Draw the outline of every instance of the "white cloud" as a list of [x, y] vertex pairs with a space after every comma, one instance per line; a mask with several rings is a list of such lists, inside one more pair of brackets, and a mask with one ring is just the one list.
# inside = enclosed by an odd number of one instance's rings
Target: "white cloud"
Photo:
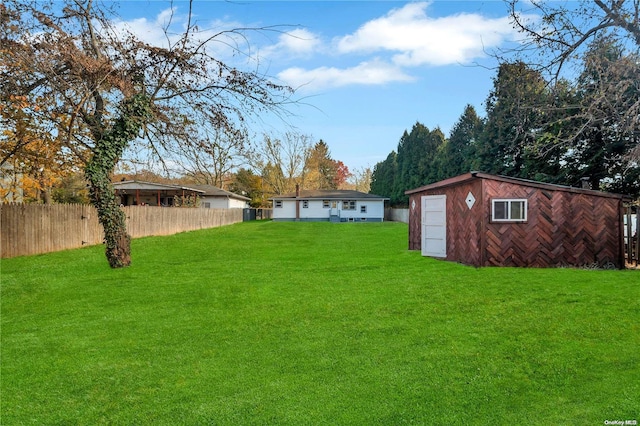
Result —
[[468, 62], [485, 54], [483, 50], [498, 46], [508, 40], [513, 40], [517, 34], [510, 24], [508, 17], [498, 18], [488, 18], [481, 15], [464, 13], [438, 18], [430, 18], [426, 13], [429, 3], [409, 3], [401, 8], [393, 10], [383, 17], [369, 21], [360, 27], [355, 33], [343, 37], [337, 40], [337, 50], [342, 53], [366, 53], [382, 51], [396, 52], [394, 62], [401, 66], [443, 65]]
[[300, 88], [304, 90], [317, 90], [357, 84], [358, 85], [377, 85], [395, 82], [402, 82], [411, 81], [414, 79], [405, 73], [397, 66], [376, 59], [372, 61], [363, 62], [354, 67], [342, 69], [334, 67], [320, 67], [309, 70], [297, 67], [287, 69], [278, 74], [278, 78], [288, 85], [295, 88]]
[[[488, 18], [478, 14], [463, 13], [437, 18], [428, 17], [429, 2], [407, 4], [390, 11], [385, 15], [367, 22], [351, 34], [337, 38], [330, 42], [308, 29], [298, 28], [278, 35], [275, 43], [261, 48], [255, 39], [250, 40], [230, 33], [222, 36], [208, 46], [209, 53], [224, 61], [234, 64], [241, 58], [246, 61], [244, 65], [251, 62], [260, 63], [260, 58], [267, 58], [271, 67], [278, 62], [293, 60], [298, 61], [298, 66], [283, 70], [276, 76], [284, 83], [307, 91], [354, 85], [378, 85], [396, 82], [407, 82], [416, 80], [406, 72], [407, 68], [427, 65], [438, 66], [470, 62], [485, 55], [485, 51], [515, 39], [517, 34], [512, 28], [507, 17], [497, 18]], [[128, 30], [149, 44], [166, 47], [168, 42], [175, 43], [187, 23], [187, 16], [179, 13], [178, 8], [169, 8], [150, 19], [144, 18], [114, 22], [115, 27]], [[226, 19], [203, 22], [194, 38], [202, 40], [222, 31], [246, 27], [246, 25]], [[356, 61], [345, 67], [326, 65], [317, 61], [340, 58], [354, 60], [354, 55]], [[171, 30], [165, 34], [164, 30], [170, 22]], [[243, 51], [247, 55], [237, 55], [238, 51]], [[311, 62], [302, 65], [302, 60]], [[376, 54], [376, 58], [366, 56]]]
[[320, 37], [307, 29], [301, 28], [296, 29], [280, 34], [276, 43], [260, 49], [259, 54], [259, 58], [266, 58], [270, 60], [276, 60], [307, 59], [311, 58], [316, 54], [324, 50], [324, 44]]
[[150, 20], [146, 18], [140, 18], [124, 21], [119, 19], [112, 22], [112, 26], [117, 34], [133, 33], [142, 41], [151, 45], [167, 47], [167, 38], [163, 29], [169, 22], [171, 15], [175, 13], [175, 9], [166, 9], [158, 14], [155, 20]]
[[290, 52], [294, 54], [303, 55], [313, 53], [319, 49], [322, 43], [318, 37], [310, 31], [302, 28], [298, 28], [280, 36], [280, 40], [276, 46], [276, 47], [285, 51], [284, 53]]
[[[116, 33], [122, 35], [128, 33], [132, 33], [140, 40], [153, 46], [166, 48], [177, 43], [184, 34], [188, 20], [188, 15], [180, 13], [176, 7], [163, 10], [153, 19], [141, 18], [126, 20], [114, 20], [112, 25]], [[191, 37], [194, 42], [203, 41], [214, 38], [213, 42], [207, 43], [207, 49], [212, 56], [216, 56], [226, 59], [233, 57], [237, 51], [245, 49], [250, 50], [245, 37], [231, 30], [244, 27], [242, 23], [226, 20], [214, 20], [206, 22], [202, 21], [197, 24], [197, 29], [193, 31]]]

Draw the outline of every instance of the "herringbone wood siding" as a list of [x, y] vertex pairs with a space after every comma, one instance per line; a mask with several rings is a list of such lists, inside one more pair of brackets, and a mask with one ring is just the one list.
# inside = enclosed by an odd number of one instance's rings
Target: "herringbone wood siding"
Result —
[[[599, 265], [613, 265], [619, 268], [623, 267], [623, 259], [621, 251], [621, 203], [619, 199], [558, 190], [544, 189], [495, 180], [480, 178], [447, 187], [433, 189], [411, 195], [410, 204], [415, 200], [416, 204], [415, 212], [410, 209], [409, 248], [417, 251], [421, 248], [420, 201], [422, 195], [447, 195], [447, 259], [476, 266], [522, 266], [533, 267]], [[491, 223], [491, 200], [496, 198], [528, 199], [527, 222]], [[465, 200], [469, 191], [476, 197], [476, 203], [471, 210], [467, 207]]]
[[[415, 209], [410, 207], [409, 250], [421, 250], [421, 197], [425, 195], [447, 195], [447, 260], [458, 261], [473, 265], [480, 265], [482, 249], [481, 245], [482, 223], [483, 213], [481, 181], [475, 181], [448, 188], [420, 193], [410, 196], [410, 206], [415, 202]], [[465, 201], [470, 191], [476, 199], [475, 203], [470, 210]]]

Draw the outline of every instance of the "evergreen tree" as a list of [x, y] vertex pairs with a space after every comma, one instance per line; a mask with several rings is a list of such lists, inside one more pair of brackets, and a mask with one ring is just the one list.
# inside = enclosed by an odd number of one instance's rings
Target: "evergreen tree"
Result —
[[390, 198], [390, 205], [396, 205], [399, 201], [394, 194], [395, 182], [397, 175], [397, 155], [395, 151], [392, 151], [383, 162], [380, 162], [375, 165], [371, 176], [370, 193], [388, 197]]
[[442, 178], [453, 177], [470, 171], [474, 169], [476, 157], [476, 147], [482, 133], [484, 124], [482, 119], [478, 116], [474, 107], [468, 104], [465, 108], [463, 113], [458, 120], [452, 129], [448, 141], [443, 150], [443, 157]]
[[434, 171], [434, 161], [439, 148], [444, 142], [444, 136], [439, 128], [432, 131], [417, 121], [409, 134], [405, 131], [398, 145], [397, 163], [398, 173], [393, 192], [393, 198], [401, 204], [408, 204], [408, 197], [403, 193], [407, 190], [431, 183], [437, 174], [437, 170]]
[[[307, 160], [305, 164], [305, 178], [304, 187], [310, 189], [319, 189], [323, 190], [330, 189], [337, 189], [338, 182], [342, 180], [343, 176], [339, 176], [339, 164], [334, 160], [331, 157], [328, 145], [323, 140], [319, 140], [311, 149]], [[344, 173], [344, 170], [340, 172]]]
[[542, 108], [547, 101], [546, 83], [539, 72], [533, 70], [522, 62], [501, 64], [494, 82], [494, 87], [487, 100], [487, 122], [478, 146], [478, 164], [481, 171], [515, 177], [530, 178], [529, 173], [525, 167], [527, 147], [533, 146], [541, 126]]
[[610, 37], [602, 37], [592, 42], [585, 57], [584, 69], [577, 82], [580, 114], [574, 114], [566, 126], [572, 134], [577, 135], [570, 146], [571, 154], [567, 159], [566, 169], [568, 174], [574, 181], [587, 176], [592, 188], [597, 189], [605, 188], [637, 195], [640, 191], [638, 163], [628, 161], [629, 155], [638, 144], [639, 137], [637, 132], [629, 130], [631, 127], [623, 123], [628, 110], [634, 107], [640, 97], [640, 89], [637, 83], [640, 79], [640, 67], [637, 55], [624, 55], [624, 49]]

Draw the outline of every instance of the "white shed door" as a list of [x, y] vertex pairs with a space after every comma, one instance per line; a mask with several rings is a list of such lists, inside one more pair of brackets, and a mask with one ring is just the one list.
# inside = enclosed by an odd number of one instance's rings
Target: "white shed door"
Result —
[[421, 251], [423, 256], [442, 257], [446, 257], [446, 195], [435, 195], [433, 196], [425, 196], [421, 197], [421, 209], [422, 213], [421, 224], [422, 235], [421, 236]]

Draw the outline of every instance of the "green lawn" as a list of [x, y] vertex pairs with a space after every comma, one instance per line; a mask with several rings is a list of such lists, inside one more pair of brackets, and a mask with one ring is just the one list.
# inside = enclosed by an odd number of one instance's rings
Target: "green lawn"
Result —
[[369, 425], [425, 424], [602, 425], [607, 420], [640, 420], [640, 271], [605, 271], [562, 269], [475, 268], [429, 259], [407, 250], [407, 225], [394, 223], [366, 224], [286, 223], [260, 221], [166, 237], [144, 238], [133, 242], [133, 266], [110, 271], [101, 246], [1, 261], [1, 424], [98, 424]]

